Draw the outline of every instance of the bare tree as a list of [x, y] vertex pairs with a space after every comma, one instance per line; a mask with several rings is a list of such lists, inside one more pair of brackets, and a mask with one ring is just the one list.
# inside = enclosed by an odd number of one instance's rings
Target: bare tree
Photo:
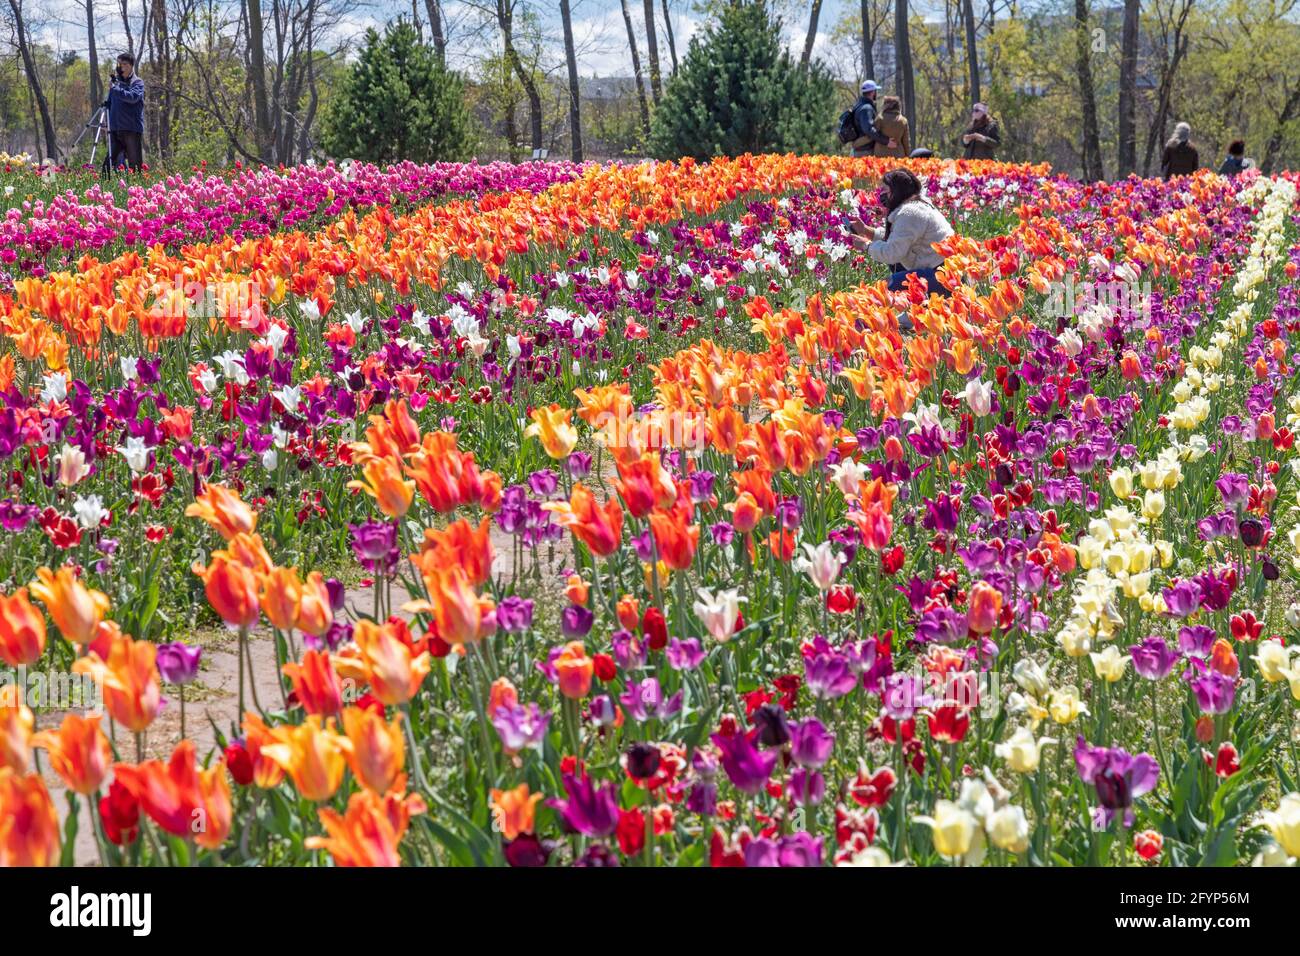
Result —
[[543, 145], [543, 122], [541, 97], [534, 75], [525, 68], [514, 42], [514, 21], [517, 0], [496, 0], [497, 21], [501, 34], [506, 61], [515, 73], [529, 101], [531, 140], [532, 150], [540, 150]]
[[1141, 0], [1124, 0], [1124, 13], [1122, 30], [1117, 119], [1118, 141], [1116, 177], [1121, 178], [1133, 172], [1136, 167], [1136, 93], [1138, 40]]
[[634, 75], [640, 109], [643, 133], [648, 136], [650, 127], [650, 118], [649, 109], [633, 23], [628, 6], [628, 0], [620, 0], [622, 14], [625, 24], [630, 49]]
[[1180, 65], [1186, 56], [1189, 45], [1186, 25], [1195, 0], [1173, 0], [1168, 9], [1157, 3], [1156, 8], [1160, 42], [1154, 46], [1163, 53], [1163, 58], [1158, 64], [1160, 81], [1156, 97], [1156, 111], [1149, 128], [1144, 149], [1143, 176], [1149, 176], [1157, 145], [1163, 141], [1171, 104], [1174, 82]]
[[908, 4], [907, 0], [895, 0], [895, 38], [896, 84], [903, 103], [903, 107], [911, 129], [914, 142], [917, 136], [916, 103], [910, 42]]
[[656, 29], [654, 0], [644, 0], [644, 10], [647, 40], [647, 53], [651, 90], [656, 107], [662, 98], [662, 91]]
[[818, 26], [822, 5], [822, 0], [812, 0], [809, 15], [809, 22], [804, 45], [800, 60], [801, 68], [806, 69], [810, 62], [813, 47], [815, 43], [818, 31]]
[[1083, 179], [1091, 181], [1105, 178], [1101, 156], [1095, 93], [1091, 64], [1091, 47], [1089, 25], [1090, 14], [1089, 0], [1075, 0], [1076, 67], [1082, 111], [1082, 161]]
[[51, 158], [57, 159], [60, 154], [48, 102], [39, 77], [24, 15], [23, 0], [7, 0], [14, 19], [16, 41], [19, 54], [22, 59], [35, 110], [39, 112], [41, 129], [45, 142], [47, 155]]
[[559, 0], [563, 31], [568, 75], [571, 155], [574, 162], [583, 162], [583, 150], [580, 105], [580, 88], [569, 0]]
[[103, 89], [99, 69], [99, 62], [97, 50], [94, 9], [94, 0], [84, 0], [84, 8], [86, 16], [89, 83], [89, 95], [90, 109], [92, 113], [98, 109], [103, 100]]
[[678, 62], [673, 24], [669, 8], [669, 0], [661, 0], [661, 4], [665, 27], [666, 36], [668, 44], [673, 73], [678, 70]]
[[445, 66], [446, 58], [446, 42], [441, 4], [440, 0], [425, 0], [426, 10], [429, 22], [432, 41], [436, 56], [441, 64]]
[[253, 98], [254, 140], [257, 155], [265, 162], [270, 161], [273, 142], [269, 101], [267, 89], [267, 72], [265, 59], [263, 14], [261, 0], [243, 0], [248, 29], [247, 59], [248, 63], [248, 80]]
[[884, 23], [888, 18], [890, 10], [889, 3], [878, 0], [861, 0], [860, 6], [861, 16], [862, 54], [863, 79], [873, 79], [875, 75], [874, 50], [875, 42]]
[[963, 0], [963, 17], [965, 28], [965, 34], [966, 56], [969, 74], [969, 97], [973, 102], [982, 100], [981, 91], [976, 25], [972, 0]]

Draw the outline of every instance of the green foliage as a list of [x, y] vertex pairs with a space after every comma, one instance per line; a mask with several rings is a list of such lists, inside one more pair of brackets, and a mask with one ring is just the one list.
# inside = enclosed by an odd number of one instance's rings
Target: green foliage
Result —
[[474, 149], [473, 129], [460, 76], [440, 66], [431, 48], [421, 43], [413, 26], [400, 19], [386, 28], [382, 37], [372, 28], [368, 32], [358, 61], [344, 77], [340, 88], [329, 104], [323, 122], [322, 146], [332, 155], [382, 163], [406, 159], [421, 162], [468, 159]]
[[652, 122], [648, 148], [653, 157], [672, 159], [690, 155], [700, 159], [764, 152], [833, 152], [837, 147], [832, 133], [838, 114], [834, 83], [822, 66], [814, 64], [804, 71], [783, 48], [779, 23], [770, 16], [764, 0], [732, 0], [700, 37], [693, 38], [679, 70], [670, 81]]

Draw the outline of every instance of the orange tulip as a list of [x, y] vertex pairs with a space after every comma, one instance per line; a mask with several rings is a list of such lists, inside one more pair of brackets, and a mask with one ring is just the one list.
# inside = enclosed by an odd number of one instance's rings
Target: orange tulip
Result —
[[27, 772], [34, 725], [34, 715], [22, 700], [17, 684], [10, 684], [0, 688], [0, 768], [9, 768], [20, 774]]
[[971, 589], [969, 599], [968, 620], [971, 630], [979, 634], [988, 634], [996, 625], [1002, 608], [1003, 598], [1002, 593], [995, 587], [984, 581], [977, 581]]
[[381, 798], [367, 789], [351, 795], [345, 815], [341, 815], [331, 808], [322, 808], [318, 813], [328, 836], [309, 836], [304, 844], [308, 849], [327, 849], [338, 867], [396, 867], [400, 865], [399, 844], [409, 825], [409, 816], [425, 812], [426, 806], [418, 795], [401, 795], [392, 791]]
[[260, 613], [257, 576], [251, 569], [230, 557], [227, 552], [219, 551], [214, 553], [208, 567], [198, 572], [204, 581], [206, 595], [212, 607], [229, 626], [241, 628], [250, 628], [257, 623]]
[[490, 539], [490, 518], [484, 518], [476, 528], [464, 519], [452, 523], [444, 530], [430, 528], [425, 530], [425, 539], [421, 553], [413, 558], [418, 568], [458, 565], [463, 567], [473, 585], [480, 586], [490, 579], [494, 555]]
[[1219, 638], [1213, 644], [1209, 662], [1211, 669], [1227, 677], [1234, 678], [1238, 676], [1239, 670], [1239, 660], [1230, 642], [1223, 638]]
[[393, 706], [403, 704], [414, 696], [431, 667], [431, 657], [427, 651], [416, 652], [396, 635], [390, 624], [380, 625], [368, 620], [357, 621], [353, 634], [355, 655], [342, 655], [335, 659], [335, 666], [343, 676], [364, 680], [382, 703]]
[[732, 513], [732, 523], [737, 532], [745, 534], [753, 530], [764, 515], [751, 493], [746, 491], [739, 494], [735, 501], [727, 503], [724, 508]]
[[300, 631], [316, 636], [323, 635], [333, 625], [333, 611], [328, 589], [320, 572], [312, 571], [303, 585], [294, 623]]
[[328, 652], [310, 649], [305, 652], [301, 663], [290, 662], [283, 665], [282, 671], [291, 681], [295, 695], [307, 713], [326, 716], [336, 714], [343, 708], [343, 694], [338, 675], [332, 665]]
[[198, 517], [206, 522], [227, 540], [241, 533], [251, 533], [256, 527], [256, 516], [249, 506], [242, 501], [237, 493], [223, 485], [210, 483], [205, 485], [203, 492], [197, 496], [195, 502], [186, 507], [185, 516]]
[[477, 594], [463, 568], [455, 566], [433, 568], [423, 576], [429, 595], [429, 600], [417, 600], [406, 604], [404, 609], [416, 613], [430, 613], [433, 619], [435, 634], [451, 645], [463, 645], [477, 642], [495, 632], [494, 602]]
[[37, 569], [37, 580], [31, 583], [31, 594], [43, 603], [64, 637], [76, 644], [86, 644], [93, 640], [110, 604], [108, 597], [100, 591], [87, 588], [76, 576], [72, 568], [65, 566], [54, 572], [44, 567]]
[[399, 518], [406, 514], [413, 500], [416, 483], [403, 478], [402, 466], [392, 458], [375, 458], [366, 462], [361, 470], [365, 480], [355, 480], [348, 482], [347, 488], [360, 490], [374, 498], [379, 509], [388, 517]]
[[254, 784], [263, 789], [274, 789], [284, 780], [284, 773], [280, 766], [264, 755], [263, 748], [268, 745], [279, 742], [281, 735], [278, 730], [268, 727], [257, 713], [248, 712], [244, 716], [242, 727], [244, 734], [244, 742], [252, 763]]
[[501, 707], [512, 707], [518, 704], [518, 697], [516, 688], [508, 678], [502, 677], [495, 680], [490, 687], [488, 706], [487, 710], [489, 717], [494, 716]]
[[493, 828], [500, 833], [505, 840], [514, 840], [520, 835], [533, 833], [535, 805], [543, 798], [541, 793], [530, 795], [527, 783], [523, 783], [510, 790], [493, 789], [490, 793], [490, 805], [492, 809]]
[[382, 795], [390, 789], [401, 772], [404, 761], [404, 742], [401, 727], [402, 714], [397, 714], [391, 723], [372, 710], [366, 708], [350, 707], [343, 712], [343, 722], [346, 739], [344, 743], [344, 755], [356, 779], [368, 789]]
[[[225, 550], [214, 552], [214, 556], [218, 554], [224, 555], [247, 568], [260, 577], [271, 573], [276, 568], [259, 534], [239, 533], [229, 539]], [[201, 571], [195, 570], [198, 574], [202, 575]]]
[[10, 768], [0, 768], [0, 867], [41, 867], [58, 865], [60, 857], [60, 836], [58, 815], [46, 786], [39, 774], [22, 775]]
[[205, 770], [198, 768], [194, 741], [186, 739], [177, 744], [167, 765], [156, 759], [133, 765], [119, 763], [113, 766], [114, 778], [138, 801], [149, 817], [168, 833], [183, 838], [192, 837], [198, 846], [208, 849], [217, 849], [229, 835], [232, 822], [231, 792], [223, 760]]
[[672, 569], [680, 571], [688, 569], [691, 565], [695, 555], [700, 533], [699, 525], [688, 524], [689, 516], [683, 509], [674, 507], [670, 512], [655, 512], [650, 517], [651, 526], [659, 557]]
[[617, 551], [621, 543], [624, 513], [617, 499], [611, 498], [602, 506], [597, 503], [593, 494], [581, 484], [575, 484], [569, 502], [549, 502], [542, 505], [543, 509], [555, 513], [557, 524], [566, 528], [597, 557], [607, 557]]
[[580, 640], [567, 643], [554, 661], [560, 691], [566, 697], [577, 700], [586, 697], [590, 691], [594, 672], [594, 661], [586, 654], [584, 644]]
[[663, 469], [657, 454], [647, 454], [630, 461], [615, 458], [620, 478], [612, 482], [630, 513], [634, 518], [643, 518], [656, 507], [670, 507], [676, 497], [676, 490], [667, 471]]
[[616, 607], [617, 617], [621, 626], [626, 630], [633, 631], [639, 629], [641, 618], [639, 601], [635, 597], [625, 594], [618, 601]]
[[341, 784], [345, 768], [344, 747], [346, 740], [335, 732], [333, 719], [323, 724], [320, 715], [310, 715], [302, 725], [280, 729], [280, 738], [277, 742], [262, 746], [261, 751], [264, 756], [279, 765], [291, 778], [296, 788], [304, 798], [317, 802], [331, 798]]
[[118, 632], [110, 635], [107, 660], [94, 651], [74, 662], [73, 673], [87, 675], [102, 685], [105, 707], [114, 719], [133, 733], [143, 732], [154, 720], [162, 705], [160, 680], [156, 665], [156, 645], [148, 641], [138, 641]]
[[111, 746], [100, 728], [101, 717], [97, 715], [87, 718], [74, 714], [67, 714], [58, 731], [47, 730], [34, 735], [32, 745], [49, 751], [51, 765], [71, 791], [89, 796], [99, 789], [107, 775], [112, 758]]
[[260, 599], [260, 608], [275, 629], [287, 631], [294, 628], [299, 604], [302, 593], [302, 583], [296, 568], [276, 567], [261, 578]]
[[571, 603], [583, 606], [587, 605], [590, 594], [590, 586], [579, 574], [572, 574], [566, 579], [565, 596]]
[[21, 667], [39, 660], [44, 650], [46, 637], [46, 627], [44, 617], [28, 599], [28, 588], [20, 588], [11, 596], [0, 595], [0, 660], [13, 667]]

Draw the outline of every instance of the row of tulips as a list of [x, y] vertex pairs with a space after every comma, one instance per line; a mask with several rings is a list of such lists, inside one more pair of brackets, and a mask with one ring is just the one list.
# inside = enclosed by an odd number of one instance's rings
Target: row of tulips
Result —
[[[29, 749], [46, 749], [69, 791], [98, 799], [97, 844], [106, 860], [224, 862], [404, 862], [775, 865], [1103, 861], [1286, 862], [1295, 855], [1298, 796], [1253, 817], [1268, 789], [1295, 790], [1275, 734], [1290, 734], [1291, 699], [1242, 693], [1236, 645], [1262, 636], [1276, 534], [1247, 532], [1291, 448], [1282, 428], [1203, 444], [1179, 433], [1287, 400], [1289, 297], [1263, 295], [1281, 281], [1295, 195], [1288, 182], [1259, 179], [1242, 190], [1207, 174], [1175, 190], [1138, 181], [1089, 188], [996, 172], [1022, 199], [1007, 233], [971, 236], [1006, 219], [973, 217], [945, 251], [951, 299], [928, 298], [916, 284], [891, 297], [834, 238], [841, 210], [872, 207], [848, 182], [804, 182], [780, 199], [711, 207], [731, 228], [693, 217], [674, 229], [668, 254], [646, 222], [626, 245], [596, 236], [565, 269], [541, 270], [539, 294], [582, 304], [554, 317], [525, 306], [509, 256], [495, 266], [500, 297], [457, 288], [438, 322], [411, 306], [387, 320], [372, 295], [329, 344], [355, 403], [315, 421], [373, 413], [363, 437], [327, 454], [356, 473], [351, 489], [380, 513], [351, 529], [352, 548], [377, 590], [372, 616], [344, 607], [336, 581], [273, 563], [259, 530], [279, 539], [280, 503], [247, 504], [216, 475], [237, 476], [251, 457], [235, 440], [193, 470], [194, 515], [224, 540], [194, 568], [210, 605], [246, 642], [262, 621], [274, 631], [284, 677], [282, 709], [256, 702], [206, 771], [184, 741], [167, 764], [140, 759], [80, 777], [16, 707], [0, 798], [31, 809], [2, 845], [9, 860], [52, 861], [60, 855], [57, 816]], [[116, 726], [141, 735], [157, 715], [160, 673], [185, 653], [128, 638], [106, 620], [109, 601], [65, 571], [42, 570], [31, 590], [63, 635], [57, 649], [26, 592], [6, 599], [30, 635], [18, 660], [59, 653], [104, 682], [112, 733], [64, 721], [69, 751], [116, 749]], [[230, 419], [267, 427], [248, 400], [267, 381], [267, 411], [306, 417], [324, 390], [293, 391], [292, 368], [316, 347], [286, 298], [261, 345], [221, 365]], [[477, 401], [469, 383], [524, 367], [558, 333], [584, 362], [540, 365], [551, 374]], [[1064, 279], [1152, 292], [1058, 316], [1046, 304]], [[166, 359], [124, 362], [114, 400], [161, 391]], [[1239, 508], [1235, 543], [1192, 536], [1211, 493]], [[557, 588], [520, 573], [518, 555], [546, 539], [564, 551]], [[406, 335], [421, 327], [450, 340], [448, 392]], [[721, 243], [753, 253], [702, 271], [670, 257]], [[354, 383], [349, 352], [374, 333], [396, 336]], [[1283, 641], [1260, 643], [1260, 675], [1282, 684], [1290, 668]], [[85, 480], [74, 451], [67, 464], [46, 459], [51, 488]], [[931, 189], [960, 202], [964, 178], [933, 167]], [[1152, 497], [1187, 462], [1187, 502]], [[56, 406], [76, 383], [54, 374], [38, 386]], [[154, 469], [152, 436], [140, 434], [138, 478]], [[1257, 453], [1258, 492], [1231, 466]], [[81, 500], [91, 531], [115, 519]], [[651, 279], [650, 301], [635, 303], [637, 269]], [[541, 404], [556, 379], [577, 398]], [[500, 570], [501, 534], [520, 542]], [[112, 420], [139, 425], [139, 401]], [[972, 192], [989, 190], [989, 173], [969, 175]], [[667, 301], [657, 323], [630, 319]], [[626, 359], [658, 344], [657, 363]], [[919, 331], [899, 335], [900, 309]], [[721, 284], [715, 315], [699, 316]], [[1160, 632], [1179, 627], [1176, 651]]]
[[16, 177], [0, 176], [5, 211], [0, 220], [0, 268], [12, 278], [74, 268], [79, 256], [162, 246], [173, 251], [185, 245], [228, 237], [234, 242], [338, 219], [347, 210], [414, 207], [445, 196], [471, 197], [518, 190], [539, 191], [580, 174], [581, 166], [563, 162], [526, 164], [402, 163], [381, 167], [370, 163], [323, 164], [285, 168], [237, 167], [226, 176], [199, 171], [187, 177], [178, 173], [137, 183], [134, 177], [106, 184], [92, 178], [82, 192], [69, 187], [68, 177], [57, 175], [48, 181], [25, 171]]

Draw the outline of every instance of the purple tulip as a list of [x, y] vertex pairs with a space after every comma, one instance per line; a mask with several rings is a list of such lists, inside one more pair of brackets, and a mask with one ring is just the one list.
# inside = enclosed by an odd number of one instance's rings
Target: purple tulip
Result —
[[614, 783], [608, 782], [598, 789], [589, 776], [577, 777], [571, 774], [564, 774], [563, 782], [568, 798], [564, 800], [556, 799], [547, 800], [548, 805], [557, 810], [567, 831], [581, 834], [590, 837], [608, 836], [616, 830], [619, 817], [617, 790]]
[[1169, 674], [1180, 655], [1159, 636], [1151, 635], [1140, 644], [1129, 647], [1136, 672], [1147, 679], [1154, 680], [1162, 679]]
[[197, 676], [203, 648], [196, 646], [189, 646], [179, 642], [158, 645], [156, 656], [156, 665], [160, 674], [166, 682], [176, 685], [188, 684]]
[[720, 750], [722, 765], [733, 785], [743, 792], [753, 795], [759, 793], [766, 783], [779, 756], [776, 751], [759, 751], [745, 734], [737, 733], [731, 736], [715, 734], [710, 738]]
[[794, 725], [791, 732], [791, 758], [802, 767], [818, 768], [824, 765], [829, 758], [835, 742], [835, 735], [824, 727], [822, 723], [815, 718], [809, 718]]

